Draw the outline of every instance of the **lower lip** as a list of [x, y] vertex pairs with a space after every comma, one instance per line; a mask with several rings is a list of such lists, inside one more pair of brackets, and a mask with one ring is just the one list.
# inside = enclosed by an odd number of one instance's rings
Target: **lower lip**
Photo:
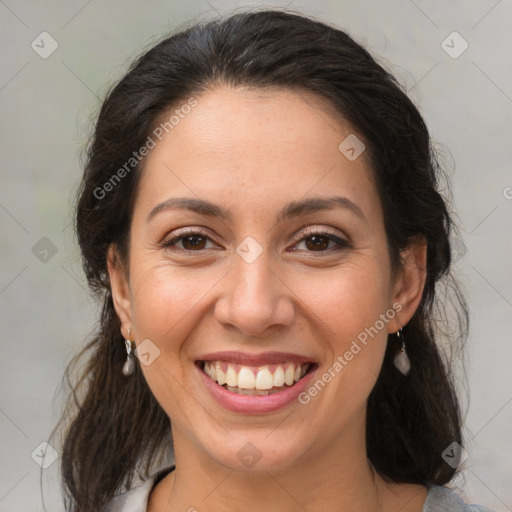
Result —
[[307, 388], [308, 384], [318, 367], [312, 369], [301, 379], [288, 389], [267, 395], [255, 396], [240, 395], [229, 391], [207, 376], [198, 364], [194, 364], [200, 375], [200, 377], [212, 396], [220, 405], [229, 410], [238, 413], [255, 414], [268, 413], [276, 411], [289, 405], [294, 402], [303, 391]]

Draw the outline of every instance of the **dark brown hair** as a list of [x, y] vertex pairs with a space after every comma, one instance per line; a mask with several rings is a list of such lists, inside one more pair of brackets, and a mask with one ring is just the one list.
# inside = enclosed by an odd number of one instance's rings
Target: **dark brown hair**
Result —
[[103, 102], [89, 147], [76, 210], [76, 228], [87, 281], [102, 304], [100, 323], [90, 343], [70, 362], [65, 373], [68, 383], [79, 358], [90, 353], [73, 387], [60, 423], [65, 424], [60, 462], [67, 510], [81, 512], [99, 510], [115, 493], [130, 487], [136, 474], [146, 479], [150, 470], [172, 447], [169, 418], [151, 393], [138, 364], [134, 374], [128, 379], [121, 374], [126, 355], [118, 317], [114, 311], [107, 268], [107, 250], [111, 244], [117, 244], [122, 258], [126, 258], [129, 228], [137, 185], [144, 159], [105, 193], [104, 184], [143, 146], [162, 115], [216, 84], [258, 87], [279, 87], [312, 92], [328, 100], [333, 112], [343, 117], [364, 140], [383, 207], [386, 230], [393, 271], [401, 269], [400, 253], [415, 237], [422, 236], [427, 240], [427, 277], [421, 304], [403, 331], [411, 364], [407, 377], [397, 371], [392, 361], [399, 345], [395, 334], [389, 336], [382, 370], [367, 403], [367, 455], [376, 470], [388, 481], [441, 485], [449, 481], [456, 472], [440, 455], [454, 441], [462, 445], [460, 410], [449, 362], [439, 346], [440, 335], [447, 334], [448, 319], [442, 316], [448, 295], [439, 296], [441, 289], [452, 289], [457, 328], [447, 335], [453, 346], [467, 337], [467, 307], [450, 272], [451, 258], [450, 236], [454, 226], [447, 199], [441, 196], [439, 179], [447, 179], [436, 158], [424, 120], [395, 78], [372, 58], [370, 54], [343, 31], [295, 12], [276, 10], [252, 10], [193, 25], [161, 41], [135, 61], [127, 74], [112, 88]]

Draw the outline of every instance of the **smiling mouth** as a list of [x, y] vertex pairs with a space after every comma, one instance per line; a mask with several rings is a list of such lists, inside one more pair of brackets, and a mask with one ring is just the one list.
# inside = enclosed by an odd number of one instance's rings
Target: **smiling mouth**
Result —
[[206, 361], [199, 360], [195, 363], [209, 378], [228, 391], [238, 394], [250, 396], [259, 396], [272, 394], [291, 388], [307, 374], [317, 367], [317, 363], [298, 363], [290, 362], [257, 366], [251, 366], [236, 364], [231, 362], [210, 360]]

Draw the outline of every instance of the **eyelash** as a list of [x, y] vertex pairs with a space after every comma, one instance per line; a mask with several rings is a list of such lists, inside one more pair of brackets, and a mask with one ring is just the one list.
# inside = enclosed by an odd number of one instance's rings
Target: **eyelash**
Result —
[[[316, 228], [308, 228], [301, 232], [298, 238], [294, 241], [294, 245], [304, 241], [304, 240], [313, 236], [321, 236], [325, 237], [329, 240], [338, 244], [338, 248], [328, 249], [321, 251], [306, 251], [312, 253], [330, 253], [330, 252], [343, 250], [351, 247], [350, 243], [346, 240], [339, 237], [327, 231]], [[189, 236], [193, 236], [198, 235], [212, 241], [208, 233], [200, 228], [188, 228], [183, 230], [171, 238], [163, 242], [162, 247], [167, 248], [174, 246], [179, 241]], [[201, 249], [196, 251], [178, 248], [178, 250], [190, 253], [205, 251], [207, 249]]]

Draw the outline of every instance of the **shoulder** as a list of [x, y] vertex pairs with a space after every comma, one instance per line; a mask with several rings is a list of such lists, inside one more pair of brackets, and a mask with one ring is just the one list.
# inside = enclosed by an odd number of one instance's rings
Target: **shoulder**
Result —
[[157, 483], [165, 476], [174, 469], [174, 465], [168, 468], [165, 468], [152, 475], [140, 486], [132, 488], [125, 492], [118, 494], [107, 503], [101, 510], [101, 512], [146, 512], [148, 503], [149, 496]]
[[447, 487], [434, 485], [429, 488], [423, 510], [423, 512], [493, 512], [492, 510], [484, 506], [472, 504], [466, 504], [459, 495]]

